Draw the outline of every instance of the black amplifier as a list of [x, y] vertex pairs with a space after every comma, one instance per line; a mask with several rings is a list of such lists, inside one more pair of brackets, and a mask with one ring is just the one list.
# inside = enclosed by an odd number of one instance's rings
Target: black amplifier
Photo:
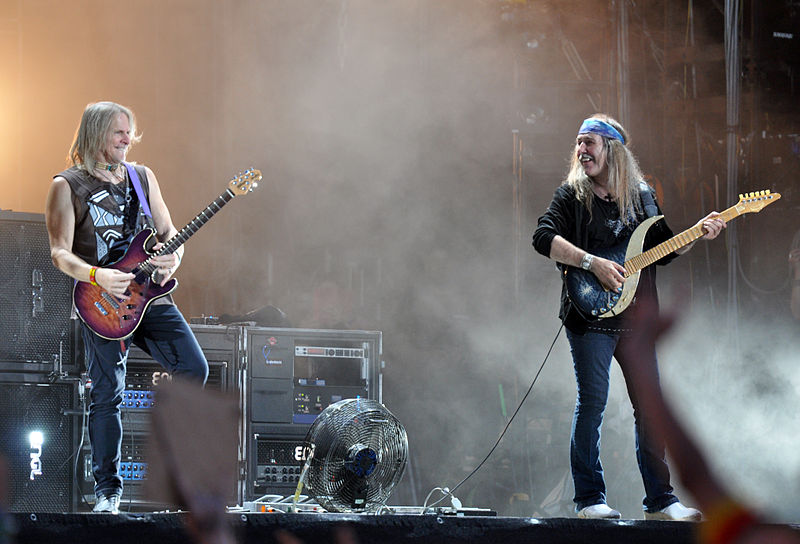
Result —
[[75, 507], [73, 468], [79, 442], [80, 412], [76, 409], [80, 403], [81, 387], [77, 380], [31, 382], [31, 376], [0, 372], [0, 451], [6, 459], [8, 480], [6, 484], [9, 511], [15, 512], [71, 512]]
[[[169, 373], [158, 363], [136, 346], [132, 346], [128, 356], [126, 372], [126, 382], [121, 409], [123, 413], [123, 426], [135, 425], [139, 431], [138, 424], [146, 422], [155, 401], [155, 391], [159, 383], [172, 379]], [[235, 391], [237, 387], [238, 362], [237, 357], [238, 329], [221, 326], [190, 325], [209, 363], [209, 373], [205, 389], [223, 392]]]
[[256, 429], [253, 434], [253, 441], [255, 458], [253, 478], [253, 494], [260, 496], [271, 493], [286, 494], [291, 494], [297, 486], [306, 456], [304, 445], [306, 429], [296, 425], [279, 434], [268, 428]]
[[73, 356], [74, 324], [71, 319], [73, 279], [56, 269], [51, 260], [48, 235], [43, 214], [0, 211], [0, 340], [0, 368], [9, 371], [73, 371], [74, 361]]
[[[171, 375], [157, 362], [136, 346], [131, 346], [126, 365], [126, 381], [121, 408], [121, 418], [123, 430], [122, 452], [120, 470], [124, 485], [121, 509], [140, 510], [157, 508], [165, 506], [147, 501], [143, 495], [144, 481], [147, 477], [147, 461], [145, 457], [145, 449], [151, 429], [150, 416], [156, 402], [156, 394], [159, 384], [171, 380]], [[207, 390], [230, 393], [238, 390], [239, 361], [238, 356], [239, 328], [235, 327], [203, 325], [191, 325], [191, 327], [209, 364], [209, 373], [206, 385]], [[79, 506], [89, 507], [94, 500], [94, 483], [91, 466], [91, 455], [87, 431], [86, 442], [80, 463]], [[236, 482], [231, 482], [232, 498], [236, 493]]]
[[382, 333], [375, 331], [357, 331], [244, 327], [243, 346], [246, 390], [242, 396], [247, 440], [242, 446], [243, 457], [247, 462], [243, 501], [252, 500], [268, 494], [291, 495], [295, 490], [305, 458], [303, 443], [306, 433], [319, 414], [330, 405], [343, 399], [360, 397], [381, 400], [382, 354]]
[[[147, 467], [145, 452], [148, 440], [148, 432], [125, 430], [121, 447], [120, 474], [123, 480], [123, 499], [119, 509], [140, 509], [144, 507], [158, 507], [161, 506], [149, 503], [144, 499], [142, 492], [144, 480], [146, 479]], [[79, 502], [78, 506], [82, 509], [90, 509], [95, 501], [94, 486], [94, 480], [92, 472], [91, 448], [88, 440], [84, 442], [80, 457], [78, 480]]]

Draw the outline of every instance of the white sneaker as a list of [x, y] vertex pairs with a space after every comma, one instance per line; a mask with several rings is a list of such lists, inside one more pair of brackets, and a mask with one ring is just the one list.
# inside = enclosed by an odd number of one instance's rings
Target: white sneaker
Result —
[[694, 508], [686, 507], [679, 502], [675, 502], [661, 510], [654, 512], [645, 512], [645, 519], [650, 520], [683, 521], [702, 521], [702, 513], [698, 510]]
[[579, 518], [588, 519], [620, 519], [621, 515], [619, 511], [611, 508], [605, 503], [600, 503], [594, 505], [588, 506], [578, 511], [577, 515]]
[[120, 494], [111, 494], [109, 495], [103, 495], [99, 496], [93, 510], [94, 513], [103, 512], [114, 514], [119, 514]]

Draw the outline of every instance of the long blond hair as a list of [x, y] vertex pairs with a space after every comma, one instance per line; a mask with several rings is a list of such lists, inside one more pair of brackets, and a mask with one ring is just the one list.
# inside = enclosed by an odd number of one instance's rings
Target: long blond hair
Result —
[[89, 172], [93, 171], [97, 162], [96, 158], [102, 150], [108, 133], [116, 117], [121, 113], [125, 114], [128, 118], [131, 134], [130, 138], [131, 146], [141, 140], [141, 135], [137, 134], [135, 116], [129, 108], [113, 102], [104, 101], [87, 104], [78, 127], [67, 158], [68, 164], [77, 166]]
[[[606, 114], [597, 113], [589, 117], [606, 122], [617, 130], [623, 137], [625, 143], [618, 140], [601, 135], [606, 155], [606, 162], [608, 173], [608, 188], [616, 197], [621, 219], [626, 225], [630, 223], [637, 212], [641, 212], [642, 206], [639, 194], [643, 176], [637, 161], [628, 146], [630, 139], [627, 132], [620, 123]], [[576, 196], [588, 209], [591, 216], [593, 193], [591, 180], [585, 173], [577, 153], [573, 150], [569, 171], [562, 184], [570, 186], [575, 190]]]

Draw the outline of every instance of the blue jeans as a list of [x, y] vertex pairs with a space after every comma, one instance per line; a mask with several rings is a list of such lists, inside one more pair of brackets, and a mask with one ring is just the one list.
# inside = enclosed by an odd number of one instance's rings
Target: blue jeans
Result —
[[92, 455], [92, 465], [95, 482], [95, 492], [98, 497], [102, 495], [121, 494], [123, 483], [119, 473], [122, 437], [120, 406], [125, 388], [126, 363], [131, 341], [151, 356], [175, 377], [184, 377], [204, 384], [208, 374], [208, 363], [188, 324], [175, 306], [171, 304], [157, 304], [149, 307], [135, 333], [126, 340], [107, 340], [94, 334], [85, 324], [81, 323], [89, 377], [92, 381], [88, 424]]
[[636, 458], [645, 488], [644, 509], [649, 512], [657, 511], [677, 501], [670, 483], [670, 474], [665, 458], [665, 447], [662, 439], [647, 432], [642, 422], [643, 417], [628, 375], [629, 365], [648, 365], [657, 376], [657, 360], [654, 345], [650, 351], [651, 355], [644, 360], [628, 360], [620, 354], [619, 345], [626, 341], [623, 336], [591, 332], [581, 335], [567, 331], [572, 354], [577, 384], [577, 396], [571, 436], [570, 460], [575, 490], [574, 501], [578, 510], [591, 505], [606, 502], [606, 492], [599, 452], [601, 434], [600, 430], [609, 392], [611, 358], [615, 357], [620, 365], [634, 410]]

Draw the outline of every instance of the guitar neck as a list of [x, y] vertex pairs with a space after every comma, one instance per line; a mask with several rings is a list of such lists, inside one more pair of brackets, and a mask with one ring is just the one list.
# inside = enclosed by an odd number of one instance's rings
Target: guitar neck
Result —
[[162, 248], [153, 255], [155, 256], [165, 255], [173, 253], [183, 244], [229, 202], [234, 198], [235, 194], [229, 189], [228, 189], [210, 204], [176, 234], [166, 242]]
[[[650, 265], [669, 254], [693, 242], [702, 237], [705, 233], [701, 225], [695, 225], [664, 242], [632, 258], [624, 263], [624, 267], [628, 275], [631, 275]], [[738, 210], [737, 206], [733, 206], [720, 213], [720, 218], [727, 222], [745, 213]]]

